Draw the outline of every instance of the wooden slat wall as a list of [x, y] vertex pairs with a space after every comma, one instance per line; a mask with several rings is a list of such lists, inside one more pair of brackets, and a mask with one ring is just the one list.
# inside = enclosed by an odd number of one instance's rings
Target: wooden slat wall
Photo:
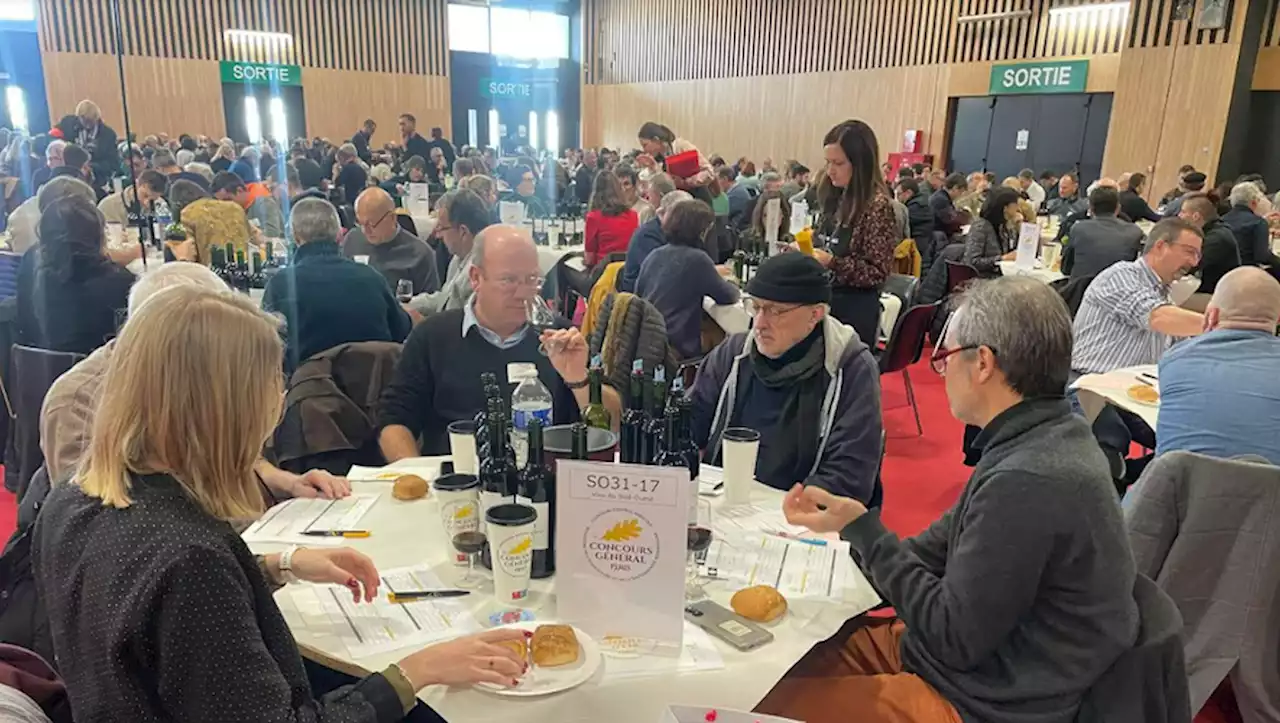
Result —
[[1280, 47], [1280, 0], [1270, 0], [1264, 24], [1261, 47]]
[[[447, 74], [446, 0], [121, 0], [123, 47], [126, 55], [205, 60], [241, 60], [297, 64], [309, 67], [384, 73], [443, 76]], [[116, 50], [116, 30], [111, 11], [111, 0], [41, 0], [40, 27], [43, 51], [114, 54]], [[235, 29], [288, 34], [292, 39], [228, 36], [224, 30]]]

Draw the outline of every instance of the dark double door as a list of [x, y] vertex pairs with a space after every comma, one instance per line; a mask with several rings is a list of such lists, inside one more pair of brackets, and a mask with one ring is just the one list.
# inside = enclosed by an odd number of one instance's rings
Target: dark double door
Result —
[[1038, 174], [1049, 169], [1059, 174], [1073, 169], [1079, 171], [1082, 183], [1086, 185], [1099, 178], [1112, 107], [1112, 93], [1091, 94], [1017, 95], [955, 98], [952, 103], [947, 170], [967, 173], [978, 170], [990, 171], [999, 179], [1015, 175], [1024, 168], [1031, 168]]

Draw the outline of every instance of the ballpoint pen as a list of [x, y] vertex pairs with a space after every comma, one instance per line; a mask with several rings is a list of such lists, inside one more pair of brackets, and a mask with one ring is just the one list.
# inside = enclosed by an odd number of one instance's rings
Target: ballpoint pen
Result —
[[300, 533], [305, 536], [318, 537], [366, 538], [370, 536], [369, 530], [307, 530]]
[[469, 595], [471, 591], [463, 590], [433, 590], [429, 591], [416, 591], [394, 592], [388, 593], [387, 598], [391, 603], [402, 603], [428, 599], [451, 598]]

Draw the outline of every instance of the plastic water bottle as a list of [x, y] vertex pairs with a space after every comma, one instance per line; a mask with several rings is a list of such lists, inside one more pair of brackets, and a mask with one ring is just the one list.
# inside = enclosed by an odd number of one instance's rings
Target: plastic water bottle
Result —
[[511, 411], [512, 415], [511, 444], [515, 453], [517, 467], [522, 469], [526, 465], [528, 449], [528, 424], [530, 419], [535, 417], [539, 419], [544, 429], [552, 425], [553, 400], [550, 393], [538, 378], [536, 365], [529, 363], [524, 364], [513, 364], [509, 376], [514, 379], [519, 379], [519, 383], [512, 395]]
[[156, 226], [153, 237], [158, 247], [163, 240], [168, 227], [172, 222], [172, 218], [169, 206], [165, 200], [162, 198], [156, 200], [153, 207]]

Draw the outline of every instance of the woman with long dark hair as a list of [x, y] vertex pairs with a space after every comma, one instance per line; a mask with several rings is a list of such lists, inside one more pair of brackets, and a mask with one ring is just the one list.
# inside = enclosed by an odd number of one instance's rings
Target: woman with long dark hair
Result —
[[[708, 161], [692, 143], [676, 136], [674, 132], [664, 125], [651, 121], [643, 124], [638, 133], [638, 141], [644, 152], [636, 158], [637, 165], [643, 167], [642, 180], [658, 172], [664, 171], [670, 175], [678, 188], [711, 205], [713, 200], [707, 186], [715, 180], [715, 175]], [[671, 157], [690, 152], [696, 154], [696, 167], [691, 174], [685, 167], [672, 168], [667, 162]]]
[[1152, 209], [1142, 195], [1147, 178], [1143, 172], [1131, 173], [1127, 181], [1126, 188], [1120, 192], [1119, 197], [1120, 210], [1134, 222], [1146, 220], [1156, 224], [1163, 218]]
[[115, 336], [118, 314], [122, 317], [127, 307], [127, 296], [135, 277], [130, 271], [110, 260], [104, 249], [105, 234], [102, 216], [91, 199], [80, 195], [69, 195], [48, 205], [43, 211], [38, 227], [40, 244], [27, 253], [38, 255], [33, 263], [23, 263], [34, 271], [30, 285], [20, 281], [18, 296], [18, 342], [28, 346], [87, 355]]
[[1011, 260], [1015, 257], [1018, 238], [1018, 226], [1022, 221], [1018, 192], [1006, 187], [999, 187], [991, 190], [981, 210], [979, 217], [973, 220], [965, 244], [964, 262], [972, 266], [983, 276], [1000, 276], [999, 261]]
[[832, 128], [823, 139], [827, 172], [818, 193], [822, 216], [819, 229], [829, 240], [829, 249], [815, 249], [815, 258], [833, 273], [832, 313], [839, 321], [854, 327], [865, 344], [875, 348], [880, 311], [879, 290], [889, 275], [895, 247], [900, 241], [892, 205], [879, 164], [879, 146], [873, 130], [863, 121], [847, 120]]

